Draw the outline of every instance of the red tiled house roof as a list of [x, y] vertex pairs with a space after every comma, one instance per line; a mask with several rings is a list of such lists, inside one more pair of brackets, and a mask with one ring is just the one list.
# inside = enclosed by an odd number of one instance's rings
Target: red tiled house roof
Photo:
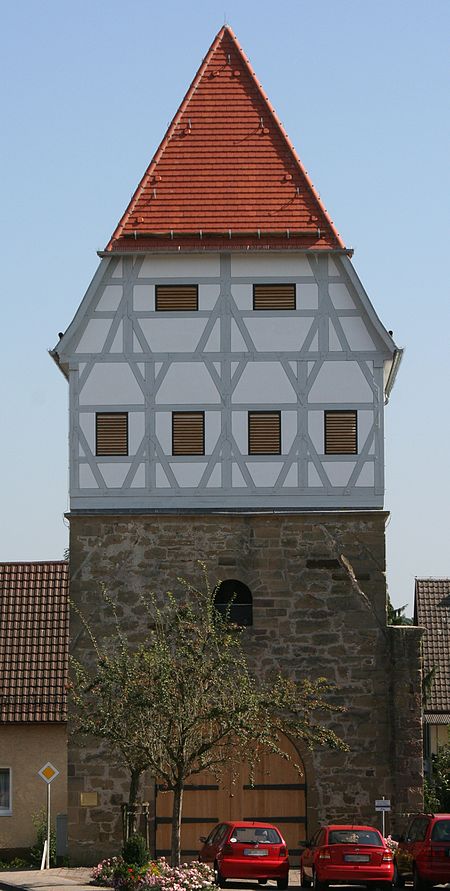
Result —
[[61, 722], [66, 720], [66, 690], [68, 659], [68, 564], [64, 561], [21, 563], [0, 563], [0, 722]]
[[240, 46], [230, 28], [224, 25], [213, 42], [163, 140], [141, 181], [126, 211], [107, 246], [106, 251], [204, 249], [291, 248], [345, 250], [344, 245]]
[[434, 668], [434, 677], [425, 707], [425, 715], [433, 713], [433, 720], [441, 714], [443, 723], [450, 723], [450, 579], [416, 579], [415, 586], [415, 598], [414, 623], [427, 629], [423, 639], [423, 667], [425, 676]]

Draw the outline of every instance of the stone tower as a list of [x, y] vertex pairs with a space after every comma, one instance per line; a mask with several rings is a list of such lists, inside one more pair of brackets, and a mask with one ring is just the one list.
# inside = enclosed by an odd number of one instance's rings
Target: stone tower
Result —
[[[335, 699], [348, 707], [335, 729], [350, 746], [349, 754], [300, 752], [305, 768], [303, 783], [260, 781], [266, 797], [258, 802], [244, 783], [237, 798], [209, 783], [191, 791], [184, 831], [184, 854], [194, 855], [199, 834], [228, 814], [246, 818], [264, 805], [266, 818], [278, 819], [293, 849], [323, 818], [375, 820], [374, 798], [390, 797], [397, 816], [420, 804], [421, 767], [419, 631], [386, 627], [384, 472], [384, 409], [402, 355], [380, 321], [351, 263], [351, 251], [345, 247], [232, 31], [224, 26], [216, 37], [108, 245], [100, 255], [100, 265], [72, 322], [51, 354], [70, 382], [70, 514], [71, 594], [100, 636], [108, 634], [110, 619], [98, 598], [101, 581], [117, 596], [128, 627], [138, 635], [141, 622], [139, 591], [172, 589], [178, 576], [196, 578], [198, 558], [207, 562], [211, 576], [244, 589], [252, 617], [244, 633], [250, 658], [265, 672], [281, 662], [293, 676], [325, 676], [337, 685]], [[72, 861], [87, 862], [115, 851], [120, 833], [119, 803], [126, 795], [125, 773], [94, 744], [82, 748], [72, 740], [69, 759], [69, 840]], [[149, 780], [145, 795], [152, 801], [156, 849], [164, 851], [165, 805]], [[89, 660], [89, 643], [74, 619], [71, 647], [78, 658]], [[209, 811], [197, 802], [207, 788]]]

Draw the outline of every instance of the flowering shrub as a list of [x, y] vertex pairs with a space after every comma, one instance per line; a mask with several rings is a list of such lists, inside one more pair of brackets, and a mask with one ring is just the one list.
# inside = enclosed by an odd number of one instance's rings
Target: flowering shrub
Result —
[[199, 862], [185, 863], [176, 867], [172, 867], [162, 858], [157, 861], [152, 861], [142, 867], [127, 864], [120, 856], [100, 862], [92, 871], [92, 879], [95, 884], [100, 884], [112, 887], [117, 891], [144, 891], [148, 889], [155, 891], [217, 891], [214, 881], [214, 875], [212, 869], [207, 865]]
[[92, 871], [91, 876], [93, 884], [108, 886], [112, 886], [113, 882], [113, 877], [115, 870], [123, 864], [123, 857], [113, 857], [113, 858], [102, 860]]

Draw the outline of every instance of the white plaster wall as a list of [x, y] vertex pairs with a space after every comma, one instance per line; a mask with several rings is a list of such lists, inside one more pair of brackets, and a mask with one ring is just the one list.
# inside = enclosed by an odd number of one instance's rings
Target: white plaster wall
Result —
[[107, 362], [95, 364], [80, 394], [80, 405], [115, 405], [140, 404], [144, 402], [144, 396], [128, 364], [120, 362], [112, 363]]
[[145, 488], [145, 466], [142, 462], [138, 467], [136, 471], [135, 475], [131, 483], [131, 488]]
[[207, 466], [206, 462], [196, 463], [191, 463], [187, 461], [184, 463], [171, 463], [171, 468], [178, 483], [182, 488], [186, 488], [197, 487], [204, 472]]
[[283, 455], [288, 454], [297, 433], [297, 413], [294, 411], [281, 411], [281, 450]]
[[130, 468], [130, 463], [98, 463], [98, 467], [108, 488], [121, 488], [128, 472]]
[[172, 487], [163, 468], [160, 464], [156, 464], [156, 487], [166, 489]]
[[248, 411], [232, 411], [232, 433], [240, 452], [244, 455], [248, 453]]
[[112, 274], [112, 278], [118, 278], [122, 277], [123, 273], [122, 259], [121, 261], [120, 259], [113, 273]]
[[329, 283], [329, 295], [333, 305], [337, 309], [355, 309], [355, 304], [349, 293], [347, 286], [343, 283]]
[[155, 432], [164, 454], [169, 455], [172, 453], [172, 412], [162, 412], [160, 411], [155, 413]]
[[275, 276], [279, 277], [288, 276], [308, 276], [312, 274], [307, 258], [301, 254], [285, 253], [281, 252], [275, 254], [271, 252], [269, 256], [250, 254], [232, 254], [231, 261], [231, 269], [233, 277], [250, 276], [260, 277], [267, 276]]
[[373, 393], [358, 364], [350, 360], [333, 362], [325, 361], [310, 391], [308, 401], [313, 402], [333, 403], [364, 402], [373, 402]]
[[358, 351], [375, 350], [376, 347], [370, 335], [366, 326], [361, 318], [353, 317], [342, 317], [340, 321], [351, 350]]
[[246, 465], [256, 486], [261, 487], [273, 487], [283, 466], [282, 462], [269, 460], [266, 462], [246, 462]]
[[355, 465], [355, 461], [339, 462], [324, 461], [323, 466], [332, 486], [337, 487], [342, 487], [346, 486], [348, 482]]
[[317, 309], [318, 305], [318, 286], [314, 283], [301, 283], [296, 285], [296, 305], [297, 309]]
[[124, 351], [123, 332], [123, 324], [121, 321], [117, 329], [116, 335], [115, 335], [109, 351], [111, 353], [121, 353]]
[[245, 311], [245, 310], [250, 311], [253, 309], [253, 289], [251, 284], [237, 284], [233, 282], [231, 289], [232, 295], [238, 309]]
[[79, 468], [79, 489], [94, 489], [98, 490], [98, 485], [88, 464], [81, 464]]
[[116, 311], [118, 308], [123, 294], [123, 290], [122, 286], [116, 285], [107, 285], [96, 306], [96, 311]]
[[315, 411], [313, 410], [308, 412], [308, 432], [315, 449], [319, 454], [323, 454], [324, 450], [324, 411]]
[[95, 454], [95, 411], [90, 412], [80, 412], [79, 417], [79, 421], [81, 429], [86, 439], [92, 454]]
[[103, 348], [110, 328], [112, 323], [111, 319], [90, 319], [87, 324], [83, 334], [81, 336], [75, 351], [77, 353], [99, 353]]
[[200, 277], [219, 276], [219, 265], [220, 259], [219, 254], [200, 255], [196, 253], [191, 255], [147, 255], [144, 260], [139, 277], [168, 278], [182, 277], [191, 278], [194, 284]]
[[332, 322], [329, 319], [329, 347], [330, 351], [335, 352], [342, 352], [343, 347]]
[[[357, 414], [358, 449], [359, 453], [364, 446], [368, 435], [372, 427], [374, 418], [374, 411], [359, 410]], [[368, 453], [374, 454], [374, 446], [373, 443]]]
[[280, 403], [296, 402], [296, 395], [283, 368], [279, 362], [249, 362], [245, 369], [233, 395], [233, 403], [248, 403], [250, 409], [253, 404], [272, 403], [275, 410]]
[[216, 303], [220, 293], [220, 285], [210, 284], [200, 284], [198, 291], [198, 306], [200, 311], [212, 310]]
[[195, 349], [207, 323], [207, 318], [194, 318], [185, 316], [181, 318], [174, 314], [174, 318], [143, 318], [139, 320], [141, 328], [148, 344], [153, 352], [193, 352]]
[[166, 376], [159, 389], [156, 398], [156, 404], [171, 404], [195, 405], [201, 407], [210, 403], [218, 403], [220, 399], [219, 394], [205, 366], [200, 363], [179, 362], [171, 365]]
[[145, 432], [145, 419], [144, 412], [130, 412], [128, 420], [128, 438], [129, 452], [130, 456], [135, 455], [143, 440]]
[[155, 286], [147, 284], [145, 285], [133, 285], [133, 307], [136, 312], [143, 311], [155, 311]]
[[213, 451], [221, 432], [221, 413], [217, 411], [205, 411], [205, 454], [210, 455]]
[[360, 473], [355, 485], [358, 487], [374, 487], [374, 466], [373, 462], [365, 462]]
[[206, 342], [204, 350], [206, 352], [220, 352], [220, 320], [217, 320], [214, 324], [211, 332]]
[[254, 318], [246, 318], [245, 323], [250, 333], [257, 351], [289, 351], [300, 350], [310, 329], [313, 319], [293, 316], [267, 318], [254, 316]]

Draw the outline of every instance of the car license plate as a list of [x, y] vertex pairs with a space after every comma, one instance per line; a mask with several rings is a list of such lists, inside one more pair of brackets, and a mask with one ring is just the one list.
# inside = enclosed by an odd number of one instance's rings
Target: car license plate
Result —
[[346, 854], [348, 855], [344, 855], [344, 860], [347, 862], [368, 862], [370, 861], [370, 857], [369, 855], [357, 854]]
[[268, 855], [268, 851], [267, 849], [263, 849], [245, 848], [244, 851], [244, 855], [249, 856], [259, 856], [259, 857]]

